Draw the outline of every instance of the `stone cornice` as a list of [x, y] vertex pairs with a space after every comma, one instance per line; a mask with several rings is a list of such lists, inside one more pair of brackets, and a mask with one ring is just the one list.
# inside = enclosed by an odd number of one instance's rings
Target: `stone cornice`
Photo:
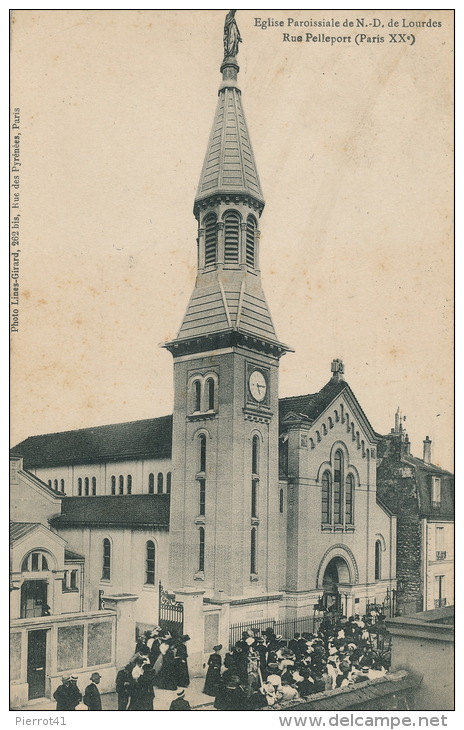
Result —
[[200, 212], [210, 208], [216, 207], [222, 204], [228, 205], [233, 204], [244, 204], [256, 212], [260, 217], [264, 207], [264, 202], [247, 193], [220, 191], [216, 191], [211, 195], [206, 195], [195, 200], [193, 211], [195, 217], [198, 219]]
[[192, 338], [178, 339], [166, 343], [162, 346], [169, 350], [174, 357], [197, 353], [207, 351], [216, 350], [227, 347], [242, 347], [248, 350], [269, 354], [279, 358], [287, 352], [292, 350], [286, 345], [282, 343], [261, 338], [255, 336], [238, 330], [225, 330], [227, 331], [213, 333]]

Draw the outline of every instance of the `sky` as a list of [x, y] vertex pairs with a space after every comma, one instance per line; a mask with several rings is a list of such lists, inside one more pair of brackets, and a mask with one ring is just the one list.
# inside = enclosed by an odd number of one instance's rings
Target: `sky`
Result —
[[[317, 392], [329, 379], [331, 359], [343, 358], [346, 378], [375, 430], [386, 434], [394, 424], [395, 410], [401, 406], [414, 455], [422, 456], [422, 439], [430, 435], [434, 462], [453, 470], [453, 186], [452, 113], [453, 32], [451, 11], [239, 10], [236, 17], [243, 40], [238, 57], [243, 103], [266, 204], [261, 220], [260, 258], [263, 286], [279, 339], [295, 349], [280, 361], [280, 396]], [[30, 435], [160, 416], [172, 412], [172, 358], [160, 345], [176, 336], [195, 282], [197, 230], [192, 208], [216, 106], [225, 11], [159, 10], [14, 10], [12, 30], [12, 109], [20, 107], [20, 277], [19, 332], [12, 333], [12, 444]], [[340, 27], [309, 25], [313, 20], [339, 21]], [[391, 43], [390, 32], [415, 37]], [[325, 37], [352, 39], [333, 43]], [[264, 31], [262, 20], [274, 21]]]

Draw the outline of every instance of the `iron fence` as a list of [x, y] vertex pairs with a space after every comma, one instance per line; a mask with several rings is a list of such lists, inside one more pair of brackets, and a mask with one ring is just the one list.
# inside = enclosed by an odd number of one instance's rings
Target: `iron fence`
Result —
[[177, 637], [183, 635], [184, 608], [182, 602], [176, 601], [174, 595], [164, 590], [160, 580], [159, 585], [159, 626], [165, 631], [169, 631], [171, 635]]
[[316, 633], [322, 620], [322, 616], [314, 616], [289, 619], [276, 620], [274, 619], [261, 619], [251, 620], [231, 625], [229, 641], [231, 648], [241, 638], [243, 633], [249, 629], [253, 630], [255, 633], [260, 634], [267, 628], [271, 628], [276, 635], [281, 636], [283, 640], [288, 641], [297, 633], [303, 634], [303, 632]]

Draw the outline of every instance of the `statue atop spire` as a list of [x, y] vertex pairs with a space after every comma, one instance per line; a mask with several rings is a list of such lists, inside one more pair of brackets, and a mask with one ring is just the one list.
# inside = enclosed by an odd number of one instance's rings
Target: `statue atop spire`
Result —
[[230, 10], [226, 17], [224, 27], [224, 61], [228, 58], [233, 58], [237, 57], [239, 44], [242, 40], [235, 18], [236, 10]]

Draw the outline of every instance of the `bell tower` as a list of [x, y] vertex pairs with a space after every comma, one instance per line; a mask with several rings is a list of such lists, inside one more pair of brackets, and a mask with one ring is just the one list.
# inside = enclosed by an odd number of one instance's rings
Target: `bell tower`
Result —
[[279, 520], [278, 456], [278, 367], [280, 357], [290, 348], [278, 341], [262, 287], [260, 272], [259, 220], [265, 206], [237, 80], [239, 69], [236, 58], [240, 36], [232, 10], [227, 14], [224, 32], [224, 51], [217, 107], [193, 208], [198, 225], [198, 267], [195, 286], [176, 339], [165, 345], [174, 358], [173, 477], [171, 496], [169, 575], [170, 589], [195, 589], [203, 594], [204, 605], [227, 607], [228, 622], [244, 620], [255, 600], [264, 618], [276, 614], [275, 606], [280, 596], [278, 548]]

